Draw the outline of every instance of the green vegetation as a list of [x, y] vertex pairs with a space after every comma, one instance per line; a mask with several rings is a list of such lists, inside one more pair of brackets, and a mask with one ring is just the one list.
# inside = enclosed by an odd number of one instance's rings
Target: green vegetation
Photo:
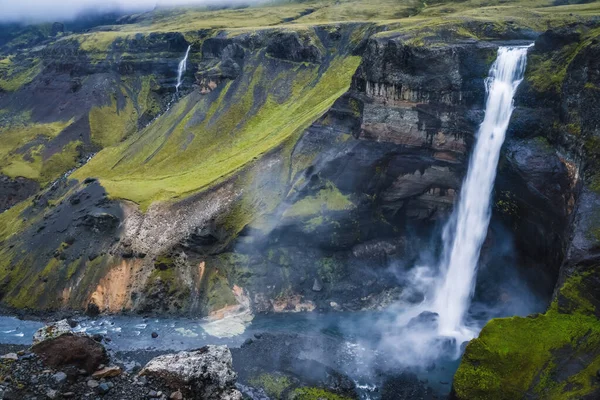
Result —
[[347, 397], [344, 397], [332, 392], [328, 391], [324, 389], [303, 387], [294, 390], [289, 397], [290, 400], [351, 400]]
[[[347, 198], [349, 197], [343, 195], [333, 183], [327, 182], [326, 187], [322, 189], [314, 196], [308, 196], [303, 198], [295, 203], [284, 213], [284, 217], [305, 217], [318, 215], [327, 211], [340, 211], [353, 209], [356, 206]], [[312, 220], [312, 224], [318, 221]]]
[[[578, 42], [562, 47], [559, 51], [542, 54], [533, 54], [529, 57], [526, 78], [538, 92], [552, 94], [561, 92], [563, 83], [568, 69], [572, 62], [581, 50], [590, 45], [600, 34], [600, 29], [593, 29], [586, 32], [581, 32], [583, 38]], [[577, 124], [572, 125], [567, 127], [568, 132], [575, 135], [579, 133], [580, 129]]]
[[31, 204], [31, 199], [28, 199], [19, 203], [8, 210], [0, 214], [0, 241], [4, 241], [14, 234], [18, 232], [25, 226], [26, 226], [26, 222], [22, 214]]
[[113, 97], [111, 104], [106, 106], [95, 107], [90, 110], [89, 117], [90, 126], [92, 141], [96, 144], [102, 147], [106, 147], [117, 144], [137, 129], [137, 124], [138, 116], [131, 101], [127, 101], [125, 107], [119, 109], [116, 99]]
[[[259, 60], [248, 60], [243, 77], [228, 83], [206, 97], [195, 93], [182, 100], [147, 128], [115, 147], [108, 148], [101, 152], [89, 163], [73, 175], [80, 180], [88, 176], [97, 176], [112, 197], [134, 200], [145, 209], [154, 201], [175, 199], [201, 190], [230, 176], [257, 158], [279, 146], [289, 138], [302, 131], [325, 112], [348, 88], [352, 76], [360, 61], [358, 56], [334, 59], [326, 72], [320, 72], [318, 66], [304, 65], [287, 66], [279, 63], [268, 74]], [[278, 93], [260, 93], [267, 87], [279, 87]]]
[[[517, 317], [492, 320], [484, 327], [479, 337], [470, 342], [455, 377], [454, 387], [459, 399], [475, 400], [482, 399], [491, 400], [525, 398], [527, 394], [546, 399], [578, 399], [600, 388], [596, 373], [600, 367], [600, 322], [595, 314], [595, 306], [587, 296], [594, 291], [591, 272], [585, 272], [567, 279], [546, 314], [523, 318]], [[567, 370], [568, 366], [558, 364], [558, 359], [579, 359], [577, 366]]]
[[9, 92], [15, 91], [34, 80], [33, 79], [41, 72], [42, 63], [39, 59], [28, 60], [22, 63], [15, 63], [14, 58], [11, 56], [0, 60], [0, 89]]
[[50, 141], [55, 138], [73, 122], [71, 121], [61, 121], [43, 124], [39, 124], [28, 122], [28, 116], [26, 115], [17, 122], [0, 128], [0, 138], [3, 144], [0, 148], [0, 172], [10, 177], [23, 177], [35, 180], [44, 185], [52, 181], [74, 166], [79, 153], [77, 149], [79, 142], [71, 142], [59, 151], [44, 160], [43, 153]]
[[267, 395], [275, 399], [282, 399], [282, 396], [285, 390], [289, 388], [293, 383], [291, 379], [286, 376], [273, 374], [269, 374], [265, 373], [257, 377], [252, 378], [249, 382], [252, 386], [264, 389]]
[[228, 279], [217, 270], [212, 269], [208, 274], [206, 288], [207, 306], [208, 312], [219, 310], [229, 306], [237, 304], [237, 302], [229, 285]]

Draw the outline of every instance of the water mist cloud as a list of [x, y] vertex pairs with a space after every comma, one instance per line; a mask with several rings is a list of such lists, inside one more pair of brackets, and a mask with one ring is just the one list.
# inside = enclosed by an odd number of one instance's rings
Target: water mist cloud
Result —
[[183, 6], [201, 6], [205, 5], [222, 6], [240, 5], [260, 2], [262, 0], [59, 0], [0, 0], [0, 22], [19, 22], [28, 23], [62, 21], [69, 21], [86, 12], [97, 12], [101, 13], [110, 12], [139, 12], [150, 11], [156, 7]]

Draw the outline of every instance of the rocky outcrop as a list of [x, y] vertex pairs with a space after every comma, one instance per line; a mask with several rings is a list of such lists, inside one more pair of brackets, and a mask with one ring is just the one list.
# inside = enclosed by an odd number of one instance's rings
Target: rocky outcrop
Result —
[[69, 366], [73, 366], [84, 370], [89, 374], [95, 372], [99, 366], [108, 363], [108, 357], [103, 346], [87, 335], [63, 334], [58, 337], [40, 342], [34, 345], [31, 349], [45, 364], [53, 368], [63, 368]]
[[0, 175], [0, 213], [10, 208], [14, 205], [22, 201], [35, 194], [39, 189], [39, 184], [36, 182], [25, 178], [19, 177], [12, 179], [6, 176]]
[[224, 346], [207, 346], [198, 350], [156, 357], [148, 363], [139, 375], [162, 379], [170, 387], [183, 393], [191, 399], [221, 400], [241, 400], [241, 393], [234, 388], [237, 375], [232, 369], [232, 360], [230, 351]]
[[72, 333], [72, 328], [67, 320], [62, 320], [49, 324], [41, 328], [34, 333], [33, 340], [34, 345], [45, 341], [57, 338], [63, 335]]
[[[597, 375], [600, 358], [600, 293], [597, 288], [600, 281], [598, 250], [600, 241], [598, 234], [597, 149], [595, 145], [599, 136], [597, 91], [593, 89], [600, 83], [598, 71], [598, 34], [584, 25], [547, 32], [540, 37], [532, 54], [524, 88], [517, 99], [535, 119], [543, 115], [551, 115], [550, 125], [542, 138], [522, 140], [507, 145], [508, 170], [527, 176], [527, 186], [521, 189], [514, 204], [524, 203], [525, 217], [516, 226], [517, 235], [521, 228], [528, 237], [521, 242], [547, 251], [547, 267], [555, 267], [558, 278], [552, 302], [546, 313], [525, 318], [518, 317], [494, 320], [486, 325], [477, 339], [470, 342], [455, 377], [453, 393], [456, 399], [499, 399], [530, 398], [592, 399], [600, 396], [600, 384]], [[539, 130], [520, 132], [521, 137], [540, 135]], [[547, 72], [561, 70], [549, 78]], [[571, 61], [565, 66], [565, 56]], [[544, 257], [538, 250], [537, 258]], [[549, 247], [548, 240], [556, 244]]]
[[321, 52], [311, 41], [310, 37], [305, 36], [303, 37], [297, 32], [280, 32], [271, 37], [268, 42], [266, 50], [268, 54], [276, 58], [297, 62], [306, 62], [319, 63], [322, 57]]

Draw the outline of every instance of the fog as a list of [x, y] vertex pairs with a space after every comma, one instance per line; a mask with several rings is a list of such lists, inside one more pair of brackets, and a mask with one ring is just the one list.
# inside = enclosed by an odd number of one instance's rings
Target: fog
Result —
[[72, 20], [83, 13], [90, 12], [100, 13], [109, 12], [140, 12], [149, 11], [157, 7], [184, 6], [198, 6], [209, 5], [216, 6], [239, 5], [258, 2], [262, 0], [59, 0], [0, 0], [0, 22], [16, 22], [29, 23], [63, 21]]

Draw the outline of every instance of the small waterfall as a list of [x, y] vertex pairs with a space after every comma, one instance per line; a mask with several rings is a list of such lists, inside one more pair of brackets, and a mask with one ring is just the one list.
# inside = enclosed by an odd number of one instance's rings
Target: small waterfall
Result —
[[186, 52], [184, 57], [180, 62], [178, 66], [178, 74], [176, 88], [176, 92], [178, 92], [180, 85], [181, 87], [183, 75], [185, 72], [187, 68], [187, 61], [188, 57], [191, 47], [191, 45], [189, 45]]
[[443, 232], [443, 251], [440, 266], [440, 279], [433, 298], [433, 309], [439, 316], [438, 333], [442, 336], [449, 336], [467, 340], [476, 334], [465, 327], [465, 316], [470, 305], [474, 289], [480, 251], [486, 236], [491, 216], [491, 196], [501, 149], [513, 110], [513, 101], [516, 90], [523, 78], [526, 65], [526, 58], [529, 45], [519, 47], [499, 47], [497, 58], [490, 70], [489, 76], [486, 81], [487, 97], [485, 116], [477, 134], [477, 140], [470, 161], [467, 175], [462, 187], [458, 205]]

